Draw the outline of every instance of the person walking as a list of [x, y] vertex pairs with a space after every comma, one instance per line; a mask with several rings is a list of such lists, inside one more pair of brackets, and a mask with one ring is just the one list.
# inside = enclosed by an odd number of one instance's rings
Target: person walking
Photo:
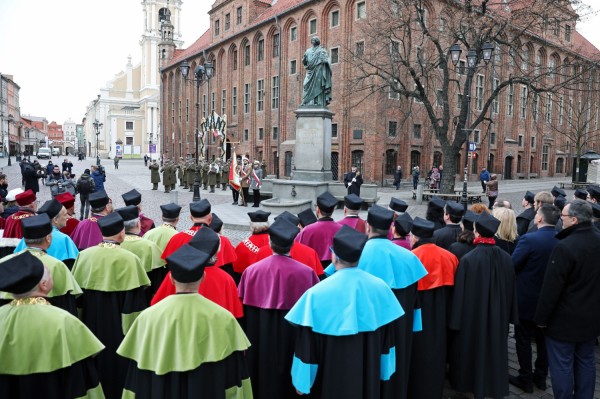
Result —
[[80, 208], [80, 220], [87, 219], [89, 212], [90, 208], [89, 197], [90, 193], [94, 192], [95, 188], [95, 183], [90, 174], [90, 169], [85, 169], [84, 172], [77, 181], [76, 185], [80, 198], [81, 207]]
[[114, 165], [115, 169], [118, 169], [119, 163], [119, 157], [115, 156], [114, 159]]
[[491, 178], [490, 174], [484, 166], [481, 171], [479, 177], [481, 184], [482, 188], [482, 192], [485, 193], [486, 191], [486, 184]]
[[104, 174], [100, 171], [98, 166], [96, 165], [92, 165], [91, 168], [92, 174], [91, 172], [91, 177], [93, 178], [95, 185], [95, 190], [93, 191], [104, 191], [104, 183], [106, 179]]
[[419, 166], [415, 166], [412, 171], [412, 177], [413, 185], [413, 189], [416, 191], [420, 176], [420, 170]]
[[148, 166], [148, 162], [149, 158], [147, 154], [145, 154], [143, 160], [144, 158], [144, 163], [146, 167]]
[[400, 165], [398, 165], [394, 175], [394, 185], [396, 188], [398, 191], [401, 183], [403, 173]]
[[486, 194], [488, 198], [489, 203], [488, 207], [491, 211], [492, 209], [497, 197], [498, 197], [498, 186], [497, 175], [495, 174], [491, 174], [490, 176], [490, 180], [485, 183], [487, 190]]

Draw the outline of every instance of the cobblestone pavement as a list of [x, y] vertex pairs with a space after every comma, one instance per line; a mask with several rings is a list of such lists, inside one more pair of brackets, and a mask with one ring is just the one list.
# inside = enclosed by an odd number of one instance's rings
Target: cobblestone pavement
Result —
[[[180, 218], [179, 230], [191, 226], [188, 205], [192, 200], [192, 193], [180, 187], [170, 193], [164, 193], [164, 188], [161, 184], [158, 191], [151, 190], [150, 173], [142, 160], [121, 160], [118, 171], [114, 169], [112, 160], [103, 159], [102, 164], [106, 167], [107, 179], [105, 187], [112, 199], [115, 207], [125, 206], [120, 195], [134, 188], [142, 193], [144, 214], [156, 221], [160, 221], [160, 205], [175, 201], [183, 206]], [[249, 219], [246, 213], [253, 209], [232, 205], [231, 191], [218, 189], [215, 193], [210, 193], [206, 190], [201, 190], [201, 196], [211, 202], [213, 211], [224, 221], [224, 234], [228, 236], [235, 246], [249, 235], [248, 228]], [[549, 178], [545, 179], [499, 181], [499, 199], [509, 200], [517, 214], [522, 211], [521, 201], [526, 190], [535, 192], [545, 190], [550, 191], [558, 182], [567, 181], [567, 178]], [[392, 196], [405, 200], [409, 205], [408, 211], [412, 217], [420, 216], [424, 218], [427, 201], [419, 205], [412, 197], [412, 187], [404, 184], [400, 190], [388, 187], [380, 188], [378, 192], [380, 205], [387, 206]], [[12, 166], [6, 166], [6, 158], [1, 158], [0, 163], [0, 172], [8, 174], [9, 180], [9, 190], [18, 186], [21, 181], [19, 165], [13, 160]], [[550, 380], [549, 378], [547, 391], [534, 390], [534, 394], [527, 394], [511, 385], [508, 399], [519, 398], [553, 398]], [[514, 340], [511, 327], [509, 342], [509, 373], [516, 376], [518, 368]], [[74, 165], [73, 172], [78, 176], [96, 161], [93, 157], [79, 162], [76, 157], [68, 157]], [[467, 398], [461, 394], [454, 391], [448, 386], [444, 393], [444, 398]], [[50, 198], [49, 187], [41, 187], [38, 199], [42, 202]], [[477, 192], [482, 188], [477, 180], [468, 184], [469, 191]], [[341, 219], [344, 211], [339, 209], [334, 212], [334, 219]], [[65, 157], [53, 157], [52, 162], [61, 164]], [[593, 399], [600, 399], [600, 388], [598, 384]], [[597, 364], [600, 359], [600, 351], [597, 346], [596, 353]], [[574, 190], [565, 189], [570, 199]], [[79, 202], [76, 200], [76, 215], [79, 215]], [[599, 370], [597, 366], [597, 381], [600, 381]], [[48, 160], [41, 160], [42, 165], [47, 165]], [[461, 182], [456, 187], [463, 187]], [[361, 216], [366, 217], [364, 210]]]

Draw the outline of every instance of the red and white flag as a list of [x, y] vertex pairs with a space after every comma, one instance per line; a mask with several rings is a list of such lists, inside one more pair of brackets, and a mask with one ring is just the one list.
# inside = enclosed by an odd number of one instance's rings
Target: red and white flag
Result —
[[238, 166], [236, 153], [234, 148], [232, 159], [232, 162], [230, 166], [229, 177], [229, 182], [233, 189], [237, 191], [239, 191], [241, 187], [240, 178], [239, 174], [237, 172], [237, 168]]

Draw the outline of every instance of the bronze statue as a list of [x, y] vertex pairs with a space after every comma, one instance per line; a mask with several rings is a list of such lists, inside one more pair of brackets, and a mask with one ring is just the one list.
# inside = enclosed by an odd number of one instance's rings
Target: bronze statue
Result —
[[306, 74], [303, 84], [303, 93], [302, 106], [311, 105], [327, 106], [331, 102], [332, 74], [329, 56], [326, 49], [320, 46], [320, 39], [314, 36], [311, 40], [313, 47], [307, 49], [303, 57], [303, 64], [306, 69]]

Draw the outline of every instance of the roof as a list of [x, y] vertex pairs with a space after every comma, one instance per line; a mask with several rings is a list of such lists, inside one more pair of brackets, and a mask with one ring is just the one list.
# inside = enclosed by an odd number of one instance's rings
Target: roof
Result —
[[600, 61], [600, 50], [597, 48], [579, 32], [575, 31], [573, 34], [573, 47], [570, 49], [578, 54], [591, 59], [595, 61]]

